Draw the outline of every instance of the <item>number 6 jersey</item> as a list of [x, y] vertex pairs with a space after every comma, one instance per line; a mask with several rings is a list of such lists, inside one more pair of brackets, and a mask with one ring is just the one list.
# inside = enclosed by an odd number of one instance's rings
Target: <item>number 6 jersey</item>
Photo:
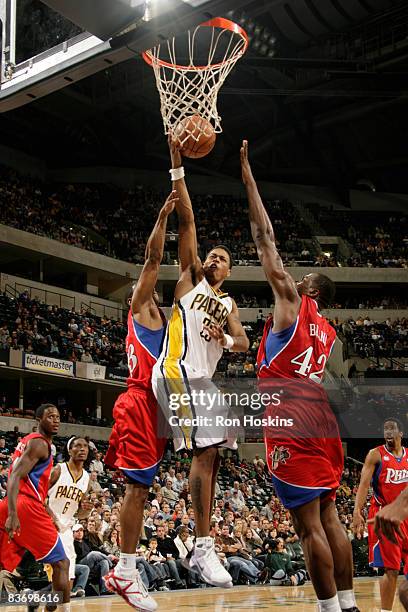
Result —
[[326, 363], [329, 357], [335, 341], [336, 333], [334, 329], [327, 320], [319, 313], [317, 302], [308, 296], [303, 295], [299, 312], [295, 322], [287, 329], [277, 332], [272, 331], [273, 323], [272, 319], [266, 322], [262, 339], [259, 347], [257, 359], [259, 378], [276, 378], [297, 379], [321, 383]]
[[78, 511], [80, 502], [83, 496], [87, 492], [89, 481], [89, 473], [83, 469], [80, 477], [75, 479], [70, 470], [68, 464], [65, 462], [60, 465], [60, 475], [56, 483], [49, 489], [48, 494], [49, 506], [56, 516], [61, 527], [61, 534], [71, 527], [75, 524], [74, 516]]

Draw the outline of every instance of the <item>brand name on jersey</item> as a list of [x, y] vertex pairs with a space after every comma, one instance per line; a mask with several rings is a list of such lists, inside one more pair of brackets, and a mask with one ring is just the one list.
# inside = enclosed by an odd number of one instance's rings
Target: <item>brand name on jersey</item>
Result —
[[408, 482], [408, 470], [404, 469], [398, 470], [391, 468], [387, 468], [385, 483], [398, 484], [405, 482]]
[[319, 325], [311, 323], [313, 324], [309, 324], [310, 332], [309, 332], [311, 337], [317, 337], [324, 346], [326, 346], [327, 340], [328, 337], [326, 333], [321, 330], [320, 331]]
[[71, 499], [77, 502], [80, 502], [83, 495], [83, 492], [75, 486], [59, 485], [54, 499], [62, 498]]
[[218, 299], [207, 296], [204, 294], [197, 294], [194, 299], [190, 307], [190, 309], [202, 310], [217, 323], [221, 326], [223, 326], [229, 314], [228, 310]]

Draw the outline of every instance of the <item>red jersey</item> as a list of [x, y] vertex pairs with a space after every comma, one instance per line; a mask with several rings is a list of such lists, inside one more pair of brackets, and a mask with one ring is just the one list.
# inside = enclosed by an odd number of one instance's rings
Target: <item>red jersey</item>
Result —
[[12, 462], [9, 471], [9, 478], [16, 463], [24, 452], [30, 440], [40, 438], [46, 441], [49, 449], [49, 454], [48, 458], [37, 462], [28, 475], [20, 480], [19, 495], [24, 495], [39, 500], [44, 503], [48, 494], [49, 481], [50, 475], [53, 465], [53, 458], [51, 452], [51, 447], [49, 441], [41, 434], [37, 432], [29, 434], [22, 439], [17, 446], [12, 457]]
[[266, 322], [263, 335], [257, 356], [258, 374], [259, 378], [267, 378], [272, 379], [276, 378], [297, 379], [319, 383], [322, 379], [327, 360], [331, 352], [336, 336], [335, 330], [325, 318], [319, 313], [317, 302], [308, 296], [303, 295], [299, 312], [295, 322], [287, 329], [277, 332], [272, 332], [273, 322], [272, 318]]
[[166, 327], [166, 320], [164, 315], [160, 309], [160, 313], [163, 323], [163, 327], [157, 330], [152, 330], [136, 322], [130, 308], [128, 316], [128, 332], [126, 340], [126, 349], [128, 362], [129, 374], [127, 381], [128, 387], [136, 387], [142, 389], [151, 390], [151, 385], [152, 369], [160, 353]]
[[390, 504], [405, 490], [408, 485], [408, 455], [404, 447], [402, 456], [398, 458], [386, 449], [386, 445], [376, 447], [381, 456], [381, 461], [376, 468], [372, 480], [373, 493], [372, 504], [376, 504], [382, 506]]

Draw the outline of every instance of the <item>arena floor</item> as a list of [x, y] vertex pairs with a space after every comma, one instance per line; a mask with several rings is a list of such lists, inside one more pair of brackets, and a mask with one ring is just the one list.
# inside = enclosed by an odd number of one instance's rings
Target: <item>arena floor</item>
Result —
[[[245, 612], [255, 610], [271, 610], [277, 607], [287, 607], [300, 612], [316, 611], [316, 601], [311, 584], [302, 587], [294, 588], [286, 587], [282, 588], [266, 586], [254, 587], [236, 587], [232, 589], [205, 589], [181, 591], [156, 594], [155, 598], [159, 605], [158, 612], [172, 612], [176, 610], [184, 610], [190, 612], [222, 612]], [[105, 597], [89, 598], [79, 601], [71, 600], [71, 609], [85, 612], [125, 612], [131, 609], [118, 596], [107, 596]], [[364, 578], [355, 580], [355, 588], [359, 609], [363, 612], [378, 612], [380, 607], [378, 579]], [[403, 608], [396, 598], [392, 612], [403, 612]], [[26, 610], [25, 608], [17, 607], [12, 610]]]

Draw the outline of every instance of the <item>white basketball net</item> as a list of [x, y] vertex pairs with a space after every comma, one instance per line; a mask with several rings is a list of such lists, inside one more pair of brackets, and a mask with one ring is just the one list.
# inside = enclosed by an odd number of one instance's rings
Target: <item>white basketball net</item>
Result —
[[[235, 24], [226, 20], [217, 19], [201, 25], [188, 32], [188, 42], [189, 64], [180, 66], [176, 61], [176, 38], [169, 39], [163, 46], [159, 45], [145, 52], [144, 59], [153, 66], [160, 99], [165, 134], [175, 131], [182, 120], [193, 115], [199, 115], [210, 123], [216, 133], [222, 132], [221, 118], [217, 110], [217, 98], [220, 88], [240, 57], [245, 53], [248, 43], [245, 33], [239, 27], [240, 31], [227, 29], [219, 25], [213, 26], [212, 23], [217, 21], [228, 23], [237, 28]], [[211, 42], [205, 64], [196, 65], [197, 45], [199, 41], [199, 33], [204, 28], [211, 29]], [[190, 136], [197, 141], [201, 134], [212, 135], [206, 133], [209, 129], [205, 121], [195, 126], [187, 121], [194, 131], [185, 130], [185, 140]], [[159, 56], [163, 47], [169, 58], [165, 61]]]

